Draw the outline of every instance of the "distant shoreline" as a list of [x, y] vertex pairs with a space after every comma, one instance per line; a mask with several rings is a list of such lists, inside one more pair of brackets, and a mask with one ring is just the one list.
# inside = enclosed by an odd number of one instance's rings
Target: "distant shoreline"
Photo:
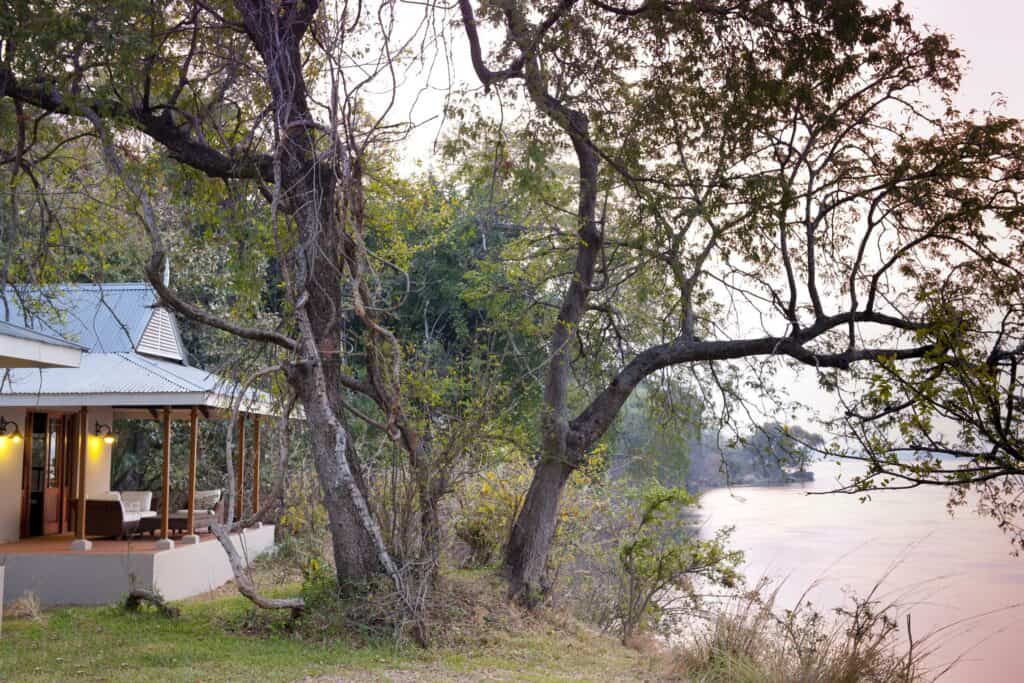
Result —
[[755, 477], [748, 475], [729, 481], [723, 479], [715, 482], [705, 480], [694, 482], [688, 482], [687, 487], [692, 493], [700, 493], [715, 489], [726, 488], [751, 487], [779, 487], [797, 483], [807, 483], [815, 481], [815, 474], [809, 470], [798, 472], [784, 473], [784, 477]]

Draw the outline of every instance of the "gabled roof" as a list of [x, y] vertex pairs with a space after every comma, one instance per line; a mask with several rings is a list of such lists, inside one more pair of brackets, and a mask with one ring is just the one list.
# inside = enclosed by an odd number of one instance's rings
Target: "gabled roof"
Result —
[[119, 283], [115, 284], [66, 284], [47, 287], [20, 288], [36, 304], [28, 314], [20, 307], [18, 298], [8, 296], [11, 323], [79, 344], [91, 353], [125, 353], [136, 352], [184, 362], [186, 354], [174, 317], [158, 305], [156, 291], [147, 283]]
[[0, 321], [0, 368], [49, 367], [77, 367], [84, 347], [61, 338], [45, 334], [6, 322]]
[[[10, 370], [8, 380], [0, 391], [0, 405], [30, 408], [72, 406], [156, 407], [201, 406], [218, 409], [228, 408], [239, 389], [213, 373], [176, 363], [146, 357], [134, 352], [121, 353], [84, 353], [79, 368], [27, 369]], [[241, 408], [249, 412], [270, 414], [269, 396], [251, 389], [244, 396]]]
[[[50, 408], [90, 406], [111, 406], [127, 413], [163, 408], [201, 407], [221, 411], [231, 407], [239, 395], [239, 387], [212, 373], [184, 364], [185, 350], [173, 314], [158, 306], [156, 292], [146, 282], [105, 285], [62, 285], [44, 289], [18, 288], [22, 295], [39, 303], [32, 315], [24, 315], [16, 297], [7, 296], [13, 322], [31, 325], [32, 329], [10, 324], [27, 336], [60, 335], [56, 341], [78, 348], [82, 358], [78, 367], [21, 368], [8, 370], [0, 389], [0, 407]], [[242, 394], [241, 410], [252, 413], [274, 414], [269, 395], [251, 389]]]

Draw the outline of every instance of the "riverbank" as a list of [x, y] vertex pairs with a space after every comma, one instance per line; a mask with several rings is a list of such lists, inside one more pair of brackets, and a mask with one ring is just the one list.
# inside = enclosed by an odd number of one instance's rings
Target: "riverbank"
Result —
[[686, 484], [688, 490], [692, 493], [705, 493], [716, 489], [738, 487], [760, 487], [785, 486], [795, 484], [809, 484], [815, 481], [814, 471], [807, 470], [790, 472], [782, 471], [768, 475], [760, 475], [749, 473], [733, 478], [726, 479], [723, 475], [712, 479], [687, 479]]

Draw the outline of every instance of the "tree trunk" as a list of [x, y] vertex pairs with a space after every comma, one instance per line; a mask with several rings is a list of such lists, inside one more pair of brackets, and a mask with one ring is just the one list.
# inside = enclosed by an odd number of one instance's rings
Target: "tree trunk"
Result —
[[[289, 373], [289, 381], [304, 405], [315, 457], [315, 464], [322, 491], [323, 502], [327, 512], [337, 576], [340, 585], [362, 584], [383, 573], [374, 541], [362, 520], [358, 509], [345, 487], [340, 485], [342, 463], [338, 462], [336, 433], [328, 416], [320, 414], [322, 401], [314, 395], [317, 389], [308, 372], [294, 371]], [[350, 445], [344, 455], [360, 489], [365, 497], [366, 489], [360, 465]], [[339, 384], [328, 388], [329, 392], [338, 390]]]
[[504, 573], [510, 585], [510, 596], [528, 606], [534, 606], [542, 599], [549, 587], [545, 576], [547, 560], [557, 527], [559, 501], [566, 482], [573, 469], [564, 458], [555, 459], [547, 458], [537, 464], [529, 490], [511, 533], [505, 556]]

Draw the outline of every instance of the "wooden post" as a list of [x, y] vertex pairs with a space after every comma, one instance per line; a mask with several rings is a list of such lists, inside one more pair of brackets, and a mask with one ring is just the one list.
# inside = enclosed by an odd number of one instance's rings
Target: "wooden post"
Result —
[[252, 455], [253, 461], [253, 478], [252, 501], [252, 509], [254, 514], [260, 509], [260, 465], [261, 457], [260, 448], [261, 444], [260, 433], [260, 417], [258, 414], [254, 416], [253, 451]]
[[244, 488], [245, 460], [245, 413], [240, 412], [238, 420], [238, 451], [235, 514], [236, 521], [241, 519], [244, 508], [243, 502]]
[[161, 539], [169, 539], [170, 477], [171, 443], [171, 417], [169, 408], [165, 408], [163, 414], [163, 468], [161, 518]]
[[193, 406], [191, 410], [190, 421], [190, 452], [187, 515], [186, 534], [193, 534], [194, 528], [195, 497], [196, 487], [198, 444], [198, 408]]
[[78, 492], [76, 524], [76, 540], [82, 541], [86, 540], [86, 469], [88, 442], [87, 419], [87, 408], [83, 407], [80, 412], [78, 434], [79, 438], [78, 442], [79, 452], [77, 473], [78, 477]]

